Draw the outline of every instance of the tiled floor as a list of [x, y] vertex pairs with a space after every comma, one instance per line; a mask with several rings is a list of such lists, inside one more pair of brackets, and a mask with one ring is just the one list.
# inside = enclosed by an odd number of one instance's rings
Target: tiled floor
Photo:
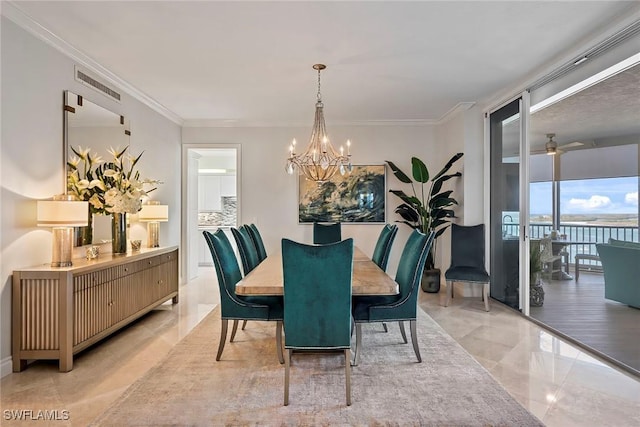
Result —
[[[640, 426], [640, 380], [610, 367], [569, 344], [558, 339], [516, 313], [495, 302], [490, 313], [485, 313], [480, 298], [455, 298], [447, 309], [441, 305], [441, 295], [420, 293], [420, 305], [471, 354], [522, 404], [549, 426]], [[102, 412], [132, 383], [165, 356], [169, 350], [195, 326], [219, 301], [213, 268], [201, 269], [201, 277], [180, 288], [180, 304], [173, 306], [167, 304], [119, 333], [75, 357], [73, 371], [63, 374], [57, 372], [57, 364], [52, 362], [38, 362], [22, 372], [4, 377], [0, 384], [2, 425], [47, 425], [41, 421], [9, 421], [7, 410], [48, 410], [69, 411], [69, 421], [58, 421], [54, 425], [85, 425]]]

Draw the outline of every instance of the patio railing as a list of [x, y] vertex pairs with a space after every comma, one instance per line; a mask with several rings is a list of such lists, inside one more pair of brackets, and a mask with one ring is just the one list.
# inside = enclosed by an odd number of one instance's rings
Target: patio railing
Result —
[[[571, 244], [566, 248], [569, 253], [569, 259], [572, 264], [576, 254], [586, 254], [597, 255], [595, 243], [607, 243], [610, 238], [638, 242], [638, 227], [628, 226], [583, 225], [565, 224], [560, 223], [559, 229], [560, 235], [566, 235], [567, 240], [573, 242], [582, 242], [579, 244]], [[530, 223], [530, 238], [534, 239], [538, 239], [550, 234], [552, 229], [552, 224], [548, 223]], [[519, 223], [502, 223], [503, 234], [515, 236], [519, 235]], [[585, 260], [585, 264], [598, 265], [596, 261]]]

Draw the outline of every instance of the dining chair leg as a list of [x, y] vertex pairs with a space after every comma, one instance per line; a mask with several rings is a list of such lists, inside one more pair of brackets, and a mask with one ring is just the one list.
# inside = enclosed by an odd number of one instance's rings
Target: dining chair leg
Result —
[[398, 323], [399, 323], [400, 330], [404, 343], [408, 343], [408, 342], [405, 330], [403, 321], [399, 321]]
[[410, 328], [413, 347], [413, 348], [418, 360], [418, 363], [421, 363], [422, 361], [418, 345], [417, 336], [417, 330], [416, 320], [414, 319], [415, 320], [410, 320]]
[[241, 329], [244, 330], [245, 330], [245, 328], [247, 324], [247, 320], [245, 319], [243, 322]]
[[233, 342], [234, 339], [237, 331], [239, 320], [238, 321], [237, 319], [233, 321], [233, 325], [230, 340], [230, 342]]
[[382, 323], [383, 327], [385, 333], [388, 332], [388, 328], [386, 322], [384, 322]]
[[483, 296], [485, 308], [485, 309], [488, 313], [490, 311], [489, 304], [489, 296], [488, 296], [490, 284], [489, 283], [485, 283], [484, 285], [483, 283]]
[[445, 307], [448, 307], [450, 300], [453, 296], [453, 282], [451, 281], [446, 281], [447, 285], [445, 303]]
[[347, 406], [351, 406], [351, 360], [350, 349], [344, 349], [345, 359], [345, 364], [346, 386], [346, 396]]
[[278, 320], [276, 324], [276, 338], [277, 352], [280, 365], [281, 364], [285, 363], [284, 362], [282, 346], [282, 330], [283, 322], [279, 320]]
[[361, 345], [361, 335], [362, 337], [361, 323], [356, 323], [356, 342], [354, 358], [353, 365], [357, 366], [359, 362], [359, 357]]
[[289, 387], [290, 365], [290, 354], [291, 350], [287, 349], [285, 351], [285, 373], [284, 396], [284, 406], [288, 406], [289, 402]]
[[227, 332], [228, 324], [228, 320], [226, 319], [222, 319], [221, 327], [221, 331], [219, 345], [217, 354], [216, 359], [216, 361], [219, 361], [221, 357], [225, 344]]

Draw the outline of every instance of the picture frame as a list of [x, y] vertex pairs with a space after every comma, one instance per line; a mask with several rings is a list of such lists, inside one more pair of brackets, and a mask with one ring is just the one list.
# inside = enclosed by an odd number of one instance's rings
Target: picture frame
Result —
[[355, 223], [367, 223], [378, 224], [386, 222], [386, 166], [382, 165], [354, 165], [351, 173], [343, 176], [338, 173], [328, 181], [320, 184], [307, 180], [303, 175], [299, 175], [298, 198], [298, 213], [299, 223], [328, 222]]

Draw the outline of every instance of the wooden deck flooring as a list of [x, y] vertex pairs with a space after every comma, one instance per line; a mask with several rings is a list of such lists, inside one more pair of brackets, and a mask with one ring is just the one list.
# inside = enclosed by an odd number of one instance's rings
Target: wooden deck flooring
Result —
[[531, 307], [530, 311], [531, 317], [598, 352], [635, 374], [640, 376], [640, 310], [604, 298], [604, 276], [600, 273], [581, 272], [578, 283], [573, 280], [562, 281], [544, 280], [545, 299], [543, 307]]

